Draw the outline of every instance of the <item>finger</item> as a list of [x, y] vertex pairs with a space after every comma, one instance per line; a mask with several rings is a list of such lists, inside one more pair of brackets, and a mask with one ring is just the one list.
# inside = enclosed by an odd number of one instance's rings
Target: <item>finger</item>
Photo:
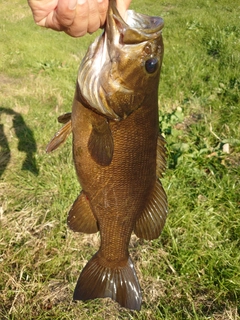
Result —
[[88, 1], [89, 5], [89, 10], [88, 23], [88, 27], [87, 31], [90, 33], [92, 33], [99, 29], [100, 25], [100, 22], [98, 10], [98, 4], [97, 0], [90, 0]]
[[55, 23], [60, 25], [63, 27], [68, 27], [72, 25], [75, 18], [75, 12], [77, 5], [77, 0], [59, 0], [58, 3], [58, 5], [53, 16], [53, 21], [54, 25]]
[[35, 20], [36, 24], [45, 27], [45, 23], [48, 15], [57, 7], [58, 0], [51, 0], [53, 1], [45, 0], [28, 0], [28, 3], [32, 11], [34, 20]]
[[74, 37], [80, 37], [86, 34], [88, 29], [89, 9], [89, 5], [87, 0], [78, 0], [78, 2], [75, 13], [75, 18], [72, 25], [66, 29], [64, 31], [68, 34]]
[[46, 19], [45, 23], [45, 27], [60, 31], [64, 30], [70, 26], [71, 26], [74, 20], [75, 16], [75, 12], [77, 1], [78, 0], [58, 0], [58, 3], [56, 8], [51, 12], [49, 14]]
[[102, 27], [105, 23], [107, 12], [108, 10], [109, 0], [97, 0], [98, 7], [98, 11], [100, 22], [100, 26]]
[[98, 30], [100, 26], [103, 26], [105, 22], [107, 13], [109, 0], [78, 0], [78, 4], [76, 10], [75, 18], [73, 24], [68, 28], [64, 31], [68, 34], [75, 37], [80, 37], [86, 34], [87, 32], [92, 33]]

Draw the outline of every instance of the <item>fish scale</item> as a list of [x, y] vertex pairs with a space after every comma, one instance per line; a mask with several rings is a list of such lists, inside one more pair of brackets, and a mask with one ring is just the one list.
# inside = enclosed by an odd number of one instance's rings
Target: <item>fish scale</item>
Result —
[[100, 248], [83, 269], [77, 282], [73, 296], [74, 300], [85, 300], [109, 297], [116, 301], [123, 307], [140, 311], [142, 295], [136, 272], [128, 250], [130, 238], [133, 231], [140, 238], [151, 240], [159, 237], [165, 223], [168, 211], [166, 194], [159, 180], [166, 166], [165, 142], [159, 132], [158, 107], [158, 87], [163, 54], [162, 30], [164, 21], [159, 17], [152, 17], [129, 10], [125, 22], [117, 11], [115, 0], [110, 1], [104, 33], [90, 46], [80, 66], [78, 76], [71, 117], [61, 117], [66, 123], [49, 144], [47, 148], [48, 153], [64, 142], [71, 129], [73, 136], [73, 157], [76, 171], [82, 190], [69, 212], [67, 220], [69, 226], [73, 231], [89, 233], [100, 232]]

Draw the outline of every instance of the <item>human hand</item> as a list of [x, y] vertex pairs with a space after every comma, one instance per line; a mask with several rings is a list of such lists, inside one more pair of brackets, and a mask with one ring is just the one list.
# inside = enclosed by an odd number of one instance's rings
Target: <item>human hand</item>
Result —
[[[27, 0], [32, 11], [34, 19], [37, 25], [53, 29], [59, 31], [63, 31], [74, 37], [79, 37], [84, 35], [87, 33], [92, 33], [94, 32], [104, 25], [108, 8], [109, 0]], [[117, 6], [120, 13], [123, 17], [132, 0], [117, 0]]]

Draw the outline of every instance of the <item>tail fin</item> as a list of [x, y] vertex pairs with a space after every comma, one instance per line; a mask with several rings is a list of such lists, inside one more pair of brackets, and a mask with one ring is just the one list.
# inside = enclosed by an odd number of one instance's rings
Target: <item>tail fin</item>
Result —
[[79, 278], [74, 292], [73, 299], [85, 301], [90, 299], [110, 297], [117, 302], [123, 307], [134, 310], [140, 310], [142, 297], [141, 296], [141, 290], [133, 264], [129, 256], [124, 266], [108, 267], [107, 262], [101, 265], [101, 257], [100, 259], [97, 252], [84, 268]]

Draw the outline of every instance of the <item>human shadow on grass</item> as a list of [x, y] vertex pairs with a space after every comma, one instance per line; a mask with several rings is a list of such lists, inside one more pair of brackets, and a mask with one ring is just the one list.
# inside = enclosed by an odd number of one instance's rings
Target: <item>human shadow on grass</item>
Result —
[[[40, 174], [36, 163], [35, 154], [37, 150], [37, 147], [32, 130], [27, 126], [21, 114], [18, 113], [11, 109], [0, 107], [0, 119], [2, 114], [13, 115], [12, 121], [14, 130], [16, 135], [18, 139], [18, 150], [27, 154], [22, 164], [22, 170], [27, 170], [31, 172], [36, 175]], [[9, 145], [8, 140], [4, 132], [4, 128], [3, 124], [0, 124], [0, 177], [1, 177], [10, 161], [11, 157], [11, 151]]]

